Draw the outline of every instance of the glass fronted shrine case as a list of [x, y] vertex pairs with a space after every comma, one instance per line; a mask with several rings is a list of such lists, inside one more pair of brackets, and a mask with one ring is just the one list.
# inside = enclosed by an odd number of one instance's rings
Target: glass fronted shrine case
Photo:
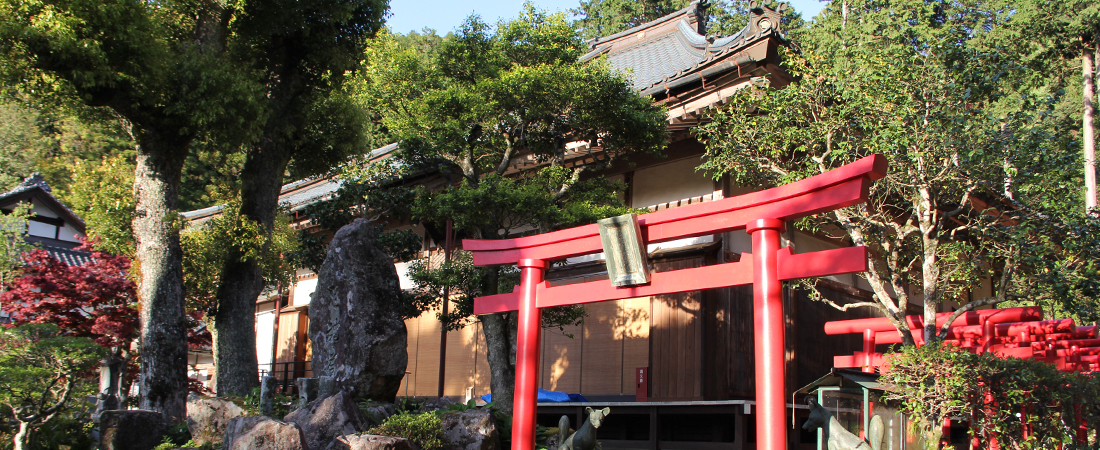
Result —
[[[830, 373], [796, 392], [812, 399], [832, 416], [840, 426], [841, 430], [832, 429], [831, 433], [838, 436], [829, 436], [823, 426], [814, 430], [818, 450], [827, 450], [830, 437], [843, 438], [840, 434], [850, 433], [854, 437], [869, 442], [874, 439], [880, 439], [881, 446], [871, 446], [883, 450], [924, 450], [924, 439], [920, 432], [913, 427], [908, 417], [898, 409], [898, 405], [883, 401], [884, 386], [878, 383], [876, 374], [843, 369], [833, 369]], [[811, 411], [811, 417], [798, 424], [801, 428], [809, 420], [819, 423], [825, 420], [819, 415], [816, 419]]]

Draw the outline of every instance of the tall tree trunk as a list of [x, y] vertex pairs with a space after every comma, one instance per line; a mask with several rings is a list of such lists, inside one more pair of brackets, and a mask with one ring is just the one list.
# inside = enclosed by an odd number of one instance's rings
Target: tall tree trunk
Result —
[[[242, 260], [230, 257], [221, 273], [222, 283], [218, 291], [218, 309], [213, 318], [213, 347], [216, 371], [215, 390], [219, 395], [245, 395], [258, 385], [258, 374], [254, 311], [255, 302], [265, 286], [260, 262], [254, 259]], [[242, 189], [241, 215], [259, 223], [268, 236], [273, 231], [282, 179], [289, 157], [284, 147], [266, 139], [249, 153], [241, 175]]]
[[1082, 57], [1083, 79], [1083, 109], [1082, 132], [1085, 165], [1084, 170], [1084, 175], [1086, 190], [1086, 212], [1092, 212], [1097, 206], [1097, 186], [1095, 157], [1096, 159], [1096, 145], [1094, 125], [1095, 121], [1095, 77], [1094, 73], [1095, 61], [1095, 49], [1089, 39], [1083, 38], [1084, 43]]
[[[278, 210], [278, 199], [285, 171], [294, 150], [288, 135], [300, 129], [305, 108], [303, 104], [304, 77], [293, 62], [284, 70], [271, 78], [278, 81], [269, 92], [267, 103], [271, 115], [265, 124], [259, 141], [249, 150], [240, 176], [242, 185], [240, 212], [242, 216], [260, 224], [266, 235], [271, 236]], [[254, 304], [264, 287], [263, 275], [259, 260], [230, 257], [222, 269], [221, 276], [222, 284], [217, 292], [218, 308], [214, 317], [212, 329], [215, 364], [215, 391], [220, 395], [246, 395], [259, 384], [255, 333]]]
[[500, 313], [479, 316], [486, 341], [487, 359], [490, 370], [490, 387], [493, 402], [509, 415], [512, 411], [515, 392], [516, 368], [516, 325], [515, 320], [510, 320], [515, 313]]
[[141, 408], [162, 412], [167, 418], [179, 420], [185, 417], [185, 405], [188, 385], [186, 371], [187, 353], [182, 264], [177, 212], [182, 167], [191, 138], [174, 133], [144, 129], [137, 135], [138, 149], [134, 185], [136, 208], [133, 225], [139, 274], [138, 293], [140, 301], [141, 364], [140, 377]]

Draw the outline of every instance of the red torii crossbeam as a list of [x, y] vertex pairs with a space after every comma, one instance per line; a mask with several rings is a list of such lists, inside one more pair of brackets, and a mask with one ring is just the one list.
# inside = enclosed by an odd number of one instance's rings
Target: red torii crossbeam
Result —
[[473, 254], [474, 265], [516, 264], [521, 269], [521, 284], [511, 293], [479, 297], [473, 302], [476, 315], [518, 310], [516, 373], [512, 441], [512, 450], [532, 450], [534, 443], [541, 308], [753, 284], [757, 405], [757, 440], [760, 450], [786, 449], [784, 327], [781, 286], [783, 280], [861, 272], [867, 269], [866, 248], [852, 247], [795, 255], [787, 248], [780, 249], [780, 237], [786, 221], [866, 202], [870, 183], [885, 176], [887, 163], [882, 155], [873, 155], [820, 175], [778, 187], [726, 199], [645, 214], [638, 217], [644, 243], [649, 244], [745, 229], [752, 237], [753, 253], [741, 255], [741, 261], [653, 274], [648, 285], [616, 288], [608, 280], [552, 287], [543, 278], [548, 262], [603, 251], [598, 225], [593, 224], [532, 236], [501, 240], [463, 240], [463, 248]]

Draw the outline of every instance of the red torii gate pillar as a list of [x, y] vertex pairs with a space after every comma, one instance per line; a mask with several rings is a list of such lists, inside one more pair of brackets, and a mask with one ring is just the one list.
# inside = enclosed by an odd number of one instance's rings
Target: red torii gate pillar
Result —
[[521, 283], [514, 292], [475, 298], [475, 315], [518, 310], [516, 381], [513, 414], [512, 450], [533, 450], [535, 432], [541, 308], [753, 284], [757, 399], [757, 449], [778, 450], [786, 448], [785, 405], [785, 341], [781, 281], [864, 271], [867, 267], [866, 248], [852, 247], [794, 255], [789, 248], [780, 249], [780, 237], [786, 221], [865, 202], [871, 181], [884, 177], [887, 163], [882, 155], [873, 155], [829, 172], [783, 186], [708, 203], [703, 203], [638, 216], [644, 244], [744, 229], [752, 235], [753, 254], [742, 255], [741, 261], [652, 274], [649, 284], [618, 288], [606, 280], [551, 287], [543, 278], [549, 261], [603, 251], [598, 227], [594, 224], [533, 236], [502, 240], [464, 240], [463, 247], [472, 253], [474, 265], [516, 264], [521, 269]]

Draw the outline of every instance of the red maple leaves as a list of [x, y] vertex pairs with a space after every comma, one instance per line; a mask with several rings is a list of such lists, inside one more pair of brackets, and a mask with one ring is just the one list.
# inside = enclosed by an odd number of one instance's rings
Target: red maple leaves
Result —
[[90, 338], [104, 347], [127, 348], [135, 337], [138, 321], [137, 298], [134, 282], [127, 277], [130, 266], [129, 258], [95, 251], [91, 243], [86, 242], [78, 250], [91, 251], [91, 261], [81, 266], [69, 266], [59, 261], [43, 250], [35, 250], [24, 254], [24, 275], [12, 283], [9, 291], [0, 294], [0, 308], [9, 313], [16, 324], [29, 322], [57, 324], [64, 335]]

